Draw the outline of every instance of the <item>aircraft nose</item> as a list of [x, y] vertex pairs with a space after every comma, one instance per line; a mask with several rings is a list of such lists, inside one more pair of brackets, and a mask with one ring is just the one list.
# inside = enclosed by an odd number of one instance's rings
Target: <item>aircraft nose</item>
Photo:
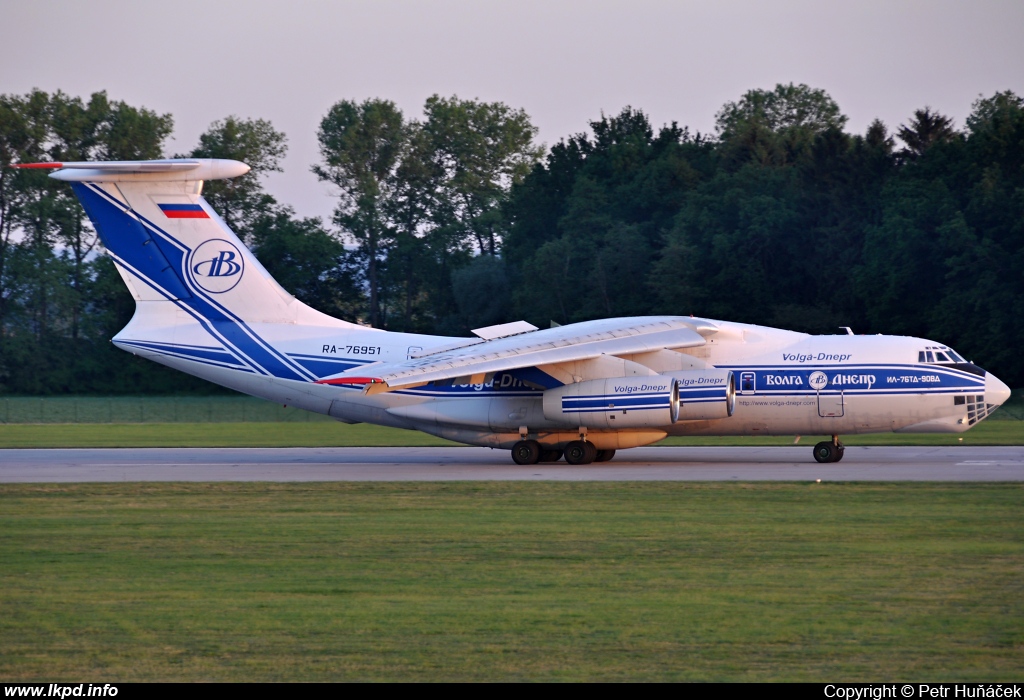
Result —
[[1001, 405], [1010, 398], [1011, 391], [1007, 385], [996, 377], [991, 372], [987, 372], [985, 382], [985, 403], [997, 406]]

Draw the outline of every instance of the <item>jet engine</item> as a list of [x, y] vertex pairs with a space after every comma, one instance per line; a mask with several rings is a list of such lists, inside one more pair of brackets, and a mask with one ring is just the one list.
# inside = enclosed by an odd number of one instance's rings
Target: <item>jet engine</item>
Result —
[[670, 425], [678, 419], [679, 410], [678, 379], [665, 375], [600, 379], [570, 384], [545, 391], [543, 398], [543, 413], [547, 419], [576, 426], [599, 429], [650, 428]]
[[725, 418], [732, 415], [735, 407], [735, 382], [733, 372], [729, 370], [707, 369], [672, 372], [662, 375], [675, 379], [678, 385], [679, 405], [678, 420], [707, 420]]
[[595, 429], [653, 428], [669, 426], [679, 420], [707, 420], [731, 417], [735, 407], [735, 385], [733, 373], [729, 370], [707, 369], [682, 371], [650, 376], [609, 378], [574, 383], [545, 391], [543, 398], [543, 414], [548, 420]]

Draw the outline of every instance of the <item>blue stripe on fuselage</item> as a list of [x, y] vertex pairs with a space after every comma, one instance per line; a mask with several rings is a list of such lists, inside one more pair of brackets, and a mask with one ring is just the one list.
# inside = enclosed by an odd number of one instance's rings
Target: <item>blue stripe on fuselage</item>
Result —
[[[731, 369], [736, 377], [737, 391], [741, 393], [774, 394], [813, 394], [819, 391], [830, 393], [842, 391], [848, 394], [954, 393], [971, 392], [984, 388], [985, 378], [951, 368], [929, 365], [870, 364], [854, 365], [790, 366], [762, 366], [720, 365], [720, 369]], [[814, 373], [823, 373], [827, 381], [826, 385], [815, 388], [810, 380]]]
[[213, 361], [228, 365], [242, 367], [243, 365], [232, 355], [222, 348], [184, 345], [151, 341], [127, 340], [123, 339], [118, 341], [121, 344], [159, 352], [169, 353], [190, 359], [196, 359]]

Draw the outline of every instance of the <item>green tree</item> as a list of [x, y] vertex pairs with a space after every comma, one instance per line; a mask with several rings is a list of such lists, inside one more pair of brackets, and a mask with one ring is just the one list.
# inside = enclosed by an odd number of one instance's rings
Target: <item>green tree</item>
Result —
[[672, 124], [655, 131], [644, 112], [627, 107], [617, 115], [590, 122], [592, 135], [579, 134], [553, 147], [544, 164], [535, 166], [521, 184], [514, 187], [511, 200], [505, 208], [509, 231], [504, 245], [515, 289], [514, 296], [519, 313], [539, 323], [575, 321], [605, 316], [650, 313], [660, 290], [676, 285], [676, 276], [666, 267], [655, 263], [665, 243], [665, 235], [688, 194], [710, 170], [709, 151], [712, 143]]
[[242, 177], [205, 183], [203, 196], [237, 234], [248, 243], [257, 219], [271, 213], [276, 201], [263, 190], [262, 178], [269, 173], [282, 171], [280, 162], [287, 152], [286, 135], [275, 130], [270, 122], [262, 119], [242, 119], [234, 116], [213, 122], [200, 137], [198, 145], [186, 157], [231, 159], [243, 162], [250, 166], [250, 172]]
[[771, 91], [756, 89], [748, 91], [736, 102], [728, 102], [716, 115], [716, 129], [722, 144], [722, 154], [726, 161], [737, 166], [750, 162], [766, 165], [782, 165], [795, 162], [818, 134], [830, 129], [841, 131], [847, 120], [833, 99], [824, 90], [792, 84], [779, 84]]
[[963, 141], [955, 139], [941, 147], [932, 148], [915, 163], [915, 170], [935, 171], [958, 196], [959, 210], [942, 231], [945, 251], [945, 288], [940, 312], [933, 320], [936, 329], [974, 359], [984, 358], [985, 366], [1013, 386], [1024, 385], [1024, 365], [1017, 350], [1024, 341], [1024, 330], [1019, 321], [1024, 311], [1024, 100], [1008, 90], [976, 101], [967, 122]]
[[250, 236], [253, 252], [277, 281], [298, 299], [324, 313], [343, 318], [356, 318], [363, 306], [358, 272], [343, 245], [325, 230], [319, 218], [297, 218], [289, 207], [276, 207], [273, 211], [264, 214], [255, 220]]
[[[382, 315], [388, 328], [410, 332], [431, 332], [439, 315], [436, 308], [447, 288], [452, 254], [459, 255], [451, 244], [452, 233], [435, 225], [443, 174], [433, 155], [430, 140], [421, 123], [411, 121], [406, 124], [405, 143], [395, 173], [393, 194], [384, 204], [392, 235], [381, 277]], [[443, 304], [442, 317], [452, 305]]]
[[14, 257], [22, 237], [23, 212], [36, 195], [37, 188], [46, 184], [44, 173], [14, 170], [9, 167], [13, 164], [43, 159], [48, 131], [48, 120], [46, 114], [49, 98], [47, 94], [37, 90], [25, 96], [0, 95], [0, 340], [10, 333], [10, 318], [17, 301], [19, 282], [12, 266]]
[[169, 114], [160, 115], [151, 110], [132, 106], [122, 101], [110, 102], [108, 115], [101, 129], [101, 137], [96, 158], [100, 160], [134, 160], [157, 159], [164, 157], [163, 143], [173, 130], [173, 117]]
[[559, 222], [566, 212], [567, 204], [577, 177], [586, 164], [587, 157], [593, 148], [589, 138], [581, 134], [558, 142], [550, 149], [543, 162], [536, 163], [523, 181], [512, 188], [509, 199], [502, 208], [509, 233], [503, 242], [503, 253], [514, 269], [522, 265], [545, 243], [559, 237]]
[[500, 249], [504, 219], [500, 210], [512, 185], [520, 181], [541, 153], [533, 143], [536, 130], [525, 113], [500, 104], [434, 96], [426, 101], [424, 121], [407, 121], [391, 101], [337, 102], [321, 122], [319, 135], [323, 163], [313, 168], [318, 177], [338, 186], [340, 197], [334, 220], [345, 238], [354, 243], [364, 265], [370, 300], [369, 318], [372, 325], [427, 331], [429, 325], [452, 315], [456, 304], [450, 275], [470, 261], [472, 251], [495, 256]]
[[[84, 375], [75, 371], [109, 348], [108, 336], [100, 341], [89, 334], [94, 324], [85, 319], [108, 300], [89, 297], [96, 237], [68, 186], [48, 178], [46, 170], [10, 170], [5, 167], [0, 168], [0, 351], [5, 366], [0, 369], [5, 387], [13, 390], [39, 392], [80, 390]], [[171, 132], [171, 117], [109, 100], [104, 92], [94, 93], [87, 102], [60, 92], [50, 95], [37, 89], [25, 96], [0, 95], [0, 166], [19, 162], [85, 160], [113, 158], [159, 157], [162, 140]], [[131, 298], [121, 284], [120, 295]]]
[[953, 128], [951, 119], [932, 111], [929, 107], [914, 111], [914, 116], [907, 125], [902, 125], [897, 132], [897, 137], [907, 145], [899, 154], [904, 158], [910, 160], [921, 156], [936, 144], [952, 141], [956, 136], [956, 132]]
[[357, 277], [344, 246], [327, 232], [319, 218], [297, 218], [292, 208], [281, 205], [264, 190], [263, 179], [267, 173], [282, 171], [280, 163], [287, 150], [285, 134], [277, 131], [269, 121], [231, 116], [214, 122], [199, 138], [199, 144], [185, 157], [233, 159], [249, 164], [250, 172], [239, 178], [205, 183], [203, 195], [236, 234], [251, 247], [255, 255], [284, 288], [305, 303], [325, 313], [345, 317], [358, 317], [363, 297], [356, 282]]
[[369, 323], [378, 328], [381, 321], [380, 294], [381, 290], [380, 265], [393, 239], [394, 229], [388, 213], [388, 204], [393, 201], [398, 184], [397, 171], [408, 148], [408, 128], [402, 114], [392, 102], [384, 100], [367, 100], [360, 104], [347, 100], [336, 103], [322, 120], [318, 132], [318, 137], [323, 164], [313, 166], [313, 172], [322, 180], [333, 184], [339, 189], [339, 200], [334, 219], [344, 236], [356, 244], [359, 255], [365, 267], [369, 293]]
[[779, 132], [791, 129], [804, 129], [817, 133], [830, 129], [842, 129], [847, 120], [833, 99], [823, 90], [810, 87], [804, 84], [796, 85], [791, 83], [787, 85], [779, 84], [771, 91], [756, 89], [748, 91], [736, 102], [728, 102], [716, 115], [716, 127], [721, 138], [728, 138], [746, 123], [757, 123], [772, 131]]
[[542, 155], [543, 147], [534, 144], [537, 130], [523, 109], [515, 110], [499, 102], [489, 103], [435, 95], [426, 100], [423, 128], [432, 150], [431, 156], [442, 174], [435, 218], [439, 225], [452, 228], [461, 239], [473, 242], [480, 254], [496, 255], [500, 246], [501, 208], [512, 186], [520, 182]]
[[456, 332], [463, 332], [508, 321], [509, 314], [510, 291], [504, 263], [499, 258], [489, 255], [481, 255], [476, 257], [467, 265], [452, 273], [452, 286], [459, 313], [457, 324], [455, 319], [449, 319], [449, 324], [460, 326]]

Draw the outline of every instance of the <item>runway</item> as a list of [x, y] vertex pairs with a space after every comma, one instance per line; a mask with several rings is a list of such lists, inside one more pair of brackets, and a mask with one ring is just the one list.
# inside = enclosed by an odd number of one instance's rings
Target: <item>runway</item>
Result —
[[512, 463], [508, 452], [483, 448], [278, 448], [50, 449], [0, 450], [0, 483], [224, 481], [310, 482], [317, 481], [446, 481], [469, 480], [632, 481], [905, 481], [1024, 481], [1024, 447], [848, 447], [842, 463], [825, 465], [814, 463], [809, 446], [792, 447], [650, 447], [621, 451], [612, 462], [573, 467], [562, 462], [521, 467]]

